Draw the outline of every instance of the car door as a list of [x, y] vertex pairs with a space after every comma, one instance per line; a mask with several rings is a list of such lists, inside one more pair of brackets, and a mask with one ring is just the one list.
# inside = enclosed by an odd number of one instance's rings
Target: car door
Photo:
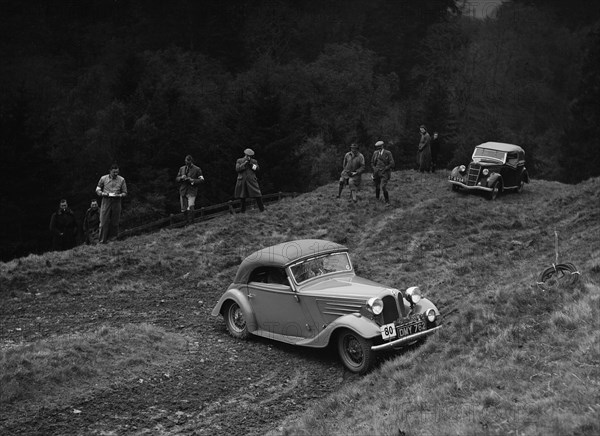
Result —
[[[287, 337], [290, 342], [304, 338], [312, 337], [314, 333], [310, 326], [312, 322], [307, 318], [308, 312], [304, 306], [305, 300], [298, 297], [287, 282], [287, 277], [282, 267], [279, 271], [275, 271], [270, 268], [260, 267], [251, 274], [248, 286], [248, 297], [259, 328], [268, 337], [281, 340], [285, 338], [279, 338], [275, 335], [281, 335]], [[275, 281], [272, 277], [278, 277]]]
[[517, 172], [518, 156], [517, 152], [509, 152], [506, 159], [506, 163], [503, 167], [501, 173], [503, 181], [504, 188], [511, 188], [517, 186], [517, 180], [518, 176]]

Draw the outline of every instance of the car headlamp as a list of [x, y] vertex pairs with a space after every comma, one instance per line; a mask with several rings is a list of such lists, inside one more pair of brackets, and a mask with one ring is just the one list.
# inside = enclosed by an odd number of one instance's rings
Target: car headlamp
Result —
[[433, 323], [436, 319], [436, 314], [434, 309], [428, 309], [426, 312], [426, 317], [429, 323]]
[[406, 290], [405, 295], [406, 293], [406, 299], [412, 304], [410, 305], [415, 304], [419, 302], [421, 298], [421, 292], [419, 288], [420, 287], [415, 286], [414, 287], [410, 287]]
[[383, 310], [383, 302], [380, 298], [372, 297], [374, 298], [370, 298], [367, 302], [367, 308], [375, 315], [380, 315]]
[[462, 173], [463, 173], [467, 170], [466, 169], [465, 165], [461, 165], [459, 168], [459, 172]]
[[485, 168], [487, 169], [483, 169], [482, 173], [484, 176], [488, 176], [489, 174], [489, 169]]

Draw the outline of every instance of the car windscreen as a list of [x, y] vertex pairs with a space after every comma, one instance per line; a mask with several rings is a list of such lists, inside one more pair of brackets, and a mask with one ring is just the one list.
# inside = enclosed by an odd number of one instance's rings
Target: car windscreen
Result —
[[506, 158], [506, 152], [495, 150], [484, 148], [476, 147], [473, 156], [473, 160], [480, 160], [499, 161], [504, 163]]
[[347, 253], [343, 252], [344, 253], [337, 253], [321, 256], [316, 256], [291, 266], [291, 270], [295, 281], [299, 284], [312, 278], [329, 274], [340, 272], [348, 272], [352, 270], [352, 267]]

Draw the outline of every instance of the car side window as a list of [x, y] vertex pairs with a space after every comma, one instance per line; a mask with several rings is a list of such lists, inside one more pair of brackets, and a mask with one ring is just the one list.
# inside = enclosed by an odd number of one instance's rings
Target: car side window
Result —
[[251, 274], [249, 280], [251, 282], [267, 283], [272, 284], [277, 284], [289, 286], [289, 283], [287, 279], [287, 276], [283, 268], [273, 267], [257, 267]]
[[511, 166], [516, 167], [518, 163], [518, 157], [517, 153], [510, 153], [507, 155], [507, 159], [506, 163]]

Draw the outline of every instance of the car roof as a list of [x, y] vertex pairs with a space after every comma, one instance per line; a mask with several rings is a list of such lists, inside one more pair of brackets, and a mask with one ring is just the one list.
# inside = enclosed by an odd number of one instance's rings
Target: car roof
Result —
[[524, 153], [524, 150], [520, 146], [513, 144], [497, 142], [486, 142], [476, 146], [476, 148], [484, 148], [506, 152], [519, 152]]
[[347, 247], [330, 241], [319, 239], [301, 239], [287, 242], [264, 248], [256, 251], [245, 258], [239, 266], [234, 282], [237, 283], [247, 283], [249, 276], [253, 270], [259, 266], [285, 267], [304, 258], [311, 257], [315, 255], [341, 251], [348, 251]]

